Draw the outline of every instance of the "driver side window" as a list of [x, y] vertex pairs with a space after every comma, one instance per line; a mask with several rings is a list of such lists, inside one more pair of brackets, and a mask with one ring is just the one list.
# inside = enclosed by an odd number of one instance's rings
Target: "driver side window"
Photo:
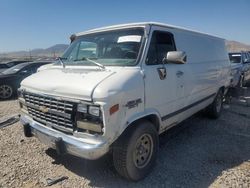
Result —
[[152, 36], [148, 52], [146, 60], [146, 64], [149, 65], [153, 65], [162, 64], [162, 62], [168, 51], [176, 51], [176, 47], [175, 47], [173, 35], [171, 33], [159, 31], [154, 31], [153, 35]]

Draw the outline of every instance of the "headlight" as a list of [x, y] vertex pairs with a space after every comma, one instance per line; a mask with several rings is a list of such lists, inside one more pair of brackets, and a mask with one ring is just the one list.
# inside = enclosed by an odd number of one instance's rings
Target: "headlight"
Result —
[[91, 115], [99, 117], [100, 115], [100, 108], [98, 106], [94, 106], [83, 104], [78, 104], [77, 109], [78, 112], [84, 113], [86, 114], [87, 113]]
[[101, 111], [99, 106], [96, 106], [84, 104], [78, 104], [77, 108], [76, 121], [77, 128], [79, 132], [85, 132], [94, 134], [96, 133], [101, 134], [103, 131], [103, 126], [102, 122]]
[[78, 112], [87, 113], [87, 105], [83, 104], [78, 104], [77, 109]]
[[100, 108], [96, 106], [89, 106], [88, 113], [95, 116], [99, 117], [100, 115]]

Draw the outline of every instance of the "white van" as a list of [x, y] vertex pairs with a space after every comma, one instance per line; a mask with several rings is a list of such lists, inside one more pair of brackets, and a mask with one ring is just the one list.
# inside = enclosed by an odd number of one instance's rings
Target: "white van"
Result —
[[168, 129], [174, 126], [199, 111], [206, 108], [209, 117], [218, 118], [221, 112], [223, 97], [230, 83], [230, 63], [225, 47], [224, 40], [213, 36], [168, 25], [156, 23], [137, 23], [133, 24], [119, 25], [97, 29], [72, 35], [71, 44], [62, 57], [52, 66], [42, 68], [35, 74], [27, 78], [22, 82], [19, 92], [19, 97], [22, 114], [21, 121], [24, 126], [24, 132], [27, 137], [35, 136], [52, 148], [56, 149], [58, 153], [67, 153], [87, 159], [97, 159], [110, 151], [113, 155], [114, 166], [123, 177], [135, 181], [142, 179], [151, 171], [156, 159], [158, 148], [158, 135]]

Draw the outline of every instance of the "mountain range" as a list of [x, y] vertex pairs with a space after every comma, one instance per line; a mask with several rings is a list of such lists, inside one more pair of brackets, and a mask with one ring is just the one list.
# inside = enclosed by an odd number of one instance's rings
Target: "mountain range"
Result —
[[28, 51], [17, 51], [4, 53], [0, 53], [0, 57], [15, 57], [13, 58], [22, 57], [55, 57], [59, 56], [67, 49], [69, 45], [65, 44], [57, 44], [45, 49], [40, 48], [36, 49], [35, 49]]
[[245, 51], [250, 51], [250, 45], [245, 44], [235, 41], [226, 41], [227, 50], [230, 52], [234, 52]]
[[[29, 57], [57, 57], [61, 55], [67, 49], [69, 45], [65, 44], [57, 44], [45, 49], [34, 49], [30, 51], [20, 51], [4, 53], [0, 53], [0, 58], [15, 58], [22, 57], [20, 58]], [[235, 41], [228, 41], [227, 39], [226, 44], [227, 49], [229, 52], [246, 51], [250, 51], [250, 45], [245, 44]]]

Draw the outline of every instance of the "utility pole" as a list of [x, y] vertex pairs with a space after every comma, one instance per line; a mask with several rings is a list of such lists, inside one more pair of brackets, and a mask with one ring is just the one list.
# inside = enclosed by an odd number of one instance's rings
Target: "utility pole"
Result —
[[29, 55], [31, 61], [32, 59], [31, 54], [31, 50], [29, 48]]

